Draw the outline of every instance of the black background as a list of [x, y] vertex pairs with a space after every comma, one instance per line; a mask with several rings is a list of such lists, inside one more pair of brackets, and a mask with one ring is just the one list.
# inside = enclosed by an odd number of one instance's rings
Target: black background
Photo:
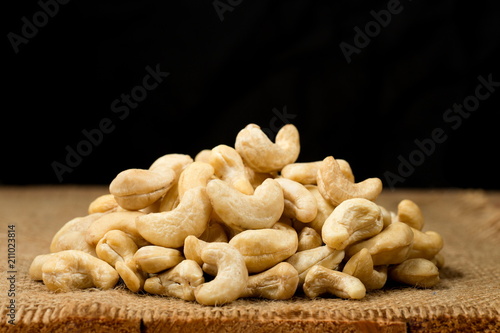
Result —
[[[200, 150], [222, 144], [234, 145], [235, 134], [250, 122], [265, 128], [284, 124], [276, 118], [276, 112], [286, 112], [301, 134], [301, 153], [298, 161], [315, 161], [330, 155], [349, 161], [357, 179], [380, 177], [387, 187], [387, 172], [398, 174], [399, 157], [408, 158], [417, 148], [415, 141], [428, 139], [435, 128], [444, 129], [447, 138], [395, 187], [447, 187], [500, 189], [498, 156], [500, 143], [498, 129], [500, 87], [454, 130], [443, 118], [446, 110], [474, 94], [479, 75], [500, 82], [500, 6], [497, 0], [478, 2], [401, 0], [401, 9], [348, 64], [339, 45], [342, 41], [354, 45], [355, 27], [362, 29], [374, 19], [370, 12], [386, 9], [389, 1], [219, 1], [233, 6], [220, 17], [212, 1], [72, 1], [60, 7], [16, 53], [8, 37], [10, 32], [21, 35], [24, 16], [33, 23], [33, 15], [42, 9], [37, 1], [9, 2], [4, 11], [5, 95], [3, 99], [0, 184], [108, 184], [118, 172], [130, 168], [147, 168], [157, 158], [166, 153], [184, 153], [193, 156]], [[96, 129], [103, 118], [110, 118], [114, 127], [82, 160], [59, 180], [52, 166], [54, 161], [65, 163], [67, 145], [75, 149], [85, 138], [81, 131]], [[113, 101], [142, 83], [148, 66], [171, 74], [122, 120], [110, 108]]]

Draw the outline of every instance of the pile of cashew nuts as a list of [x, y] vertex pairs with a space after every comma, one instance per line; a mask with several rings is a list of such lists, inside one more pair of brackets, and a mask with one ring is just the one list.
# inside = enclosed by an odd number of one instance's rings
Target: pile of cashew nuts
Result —
[[168, 154], [159, 158], [147, 169], [129, 169], [119, 173], [110, 184], [109, 193], [98, 197], [90, 203], [87, 216], [76, 218], [68, 222], [53, 236], [49, 253], [35, 257], [30, 267], [30, 278], [42, 281], [50, 291], [59, 292], [88, 288], [109, 289], [121, 284], [131, 291], [175, 297], [205, 305], [222, 305], [240, 298], [250, 297], [281, 300], [298, 295], [314, 298], [323, 295], [351, 299], [362, 299], [367, 291], [383, 288], [388, 280], [423, 288], [431, 287], [439, 283], [439, 269], [445, 264], [442, 256], [443, 238], [435, 231], [423, 231], [424, 219], [420, 208], [411, 200], [402, 200], [394, 213], [375, 203], [382, 190], [382, 182], [376, 177], [357, 182], [347, 161], [328, 156], [322, 161], [296, 163], [300, 149], [299, 132], [293, 124], [288, 124], [280, 129], [273, 143], [256, 124], [249, 124], [238, 133], [234, 147], [223, 145], [201, 151], [194, 158], [184, 154]]

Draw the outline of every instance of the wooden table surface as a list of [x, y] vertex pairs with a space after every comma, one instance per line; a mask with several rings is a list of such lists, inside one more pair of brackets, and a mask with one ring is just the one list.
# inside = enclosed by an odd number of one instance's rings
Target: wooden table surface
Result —
[[[35, 255], [48, 253], [51, 238], [63, 224], [75, 217], [86, 215], [88, 204], [99, 195], [107, 193], [105, 186], [26, 186], [26, 187], [0, 187], [0, 268], [3, 273], [0, 284], [0, 332], [244, 332], [325, 332], [329, 331], [352, 332], [454, 332], [461, 331], [500, 332], [500, 192], [454, 189], [384, 191], [376, 202], [394, 212], [400, 199], [411, 199], [420, 205], [426, 219], [424, 231], [433, 230], [441, 234], [446, 242], [442, 251], [446, 262], [440, 273], [441, 282], [433, 289], [419, 289], [398, 285], [390, 285], [381, 290], [368, 292], [364, 299], [357, 301], [328, 297], [311, 300], [300, 296], [284, 301], [270, 301], [254, 299], [241, 299], [222, 307], [206, 307], [195, 303], [143, 293], [134, 294], [122, 286], [106, 291], [88, 290], [57, 294], [48, 291], [42, 282], [31, 281], [26, 273]], [[14, 274], [9, 273], [7, 239], [14, 239], [16, 245]], [[9, 324], [9, 306], [13, 299], [15, 304], [14, 325]], [[14, 226], [16, 236], [8, 237], [8, 226]], [[15, 292], [15, 296], [9, 295], [9, 290]]]

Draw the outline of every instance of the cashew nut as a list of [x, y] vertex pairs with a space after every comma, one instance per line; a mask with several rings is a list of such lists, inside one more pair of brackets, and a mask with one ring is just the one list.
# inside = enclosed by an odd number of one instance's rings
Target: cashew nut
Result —
[[178, 182], [176, 182], [169, 190], [164, 196], [161, 200], [160, 205], [158, 212], [161, 212], [170, 211], [176, 208], [180, 201], [179, 197], [178, 186]]
[[151, 245], [149, 246], [144, 246], [137, 250], [133, 256], [133, 259], [137, 266], [143, 271], [149, 273], [158, 273], [165, 270], [169, 269], [175, 266], [184, 260], [184, 255], [183, 257], [182, 252], [176, 249], [167, 248], [159, 246]]
[[77, 250], [65, 250], [51, 255], [42, 267], [42, 278], [44, 283], [48, 289], [57, 292], [65, 292], [77, 289], [82, 289], [94, 287], [102, 289], [109, 289], [114, 287], [119, 280], [119, 276], [113, 267], [104, 261], [85, 252]]
[[322, 229], [322, 238], [325, 244], [334, 249], [341, 250], [358, 241], [366, 239], [379, 233], [383, 227], [383, 221], [380, 209], [378, 205], [366, 199], [358, 198], [354, 199], [349, 199], [344, 201], [337, 206], [326, 220]]
[[175, 178], [175, 172], [171, 168], [169, 173], [165, 170], [161, 173], [154, 172], [149, 170], [139, 169], [130, 169], [120, 172], [110, 184], [109, 191], [114, 197], [117, 203], [123, 208], [129, 210], [138, 210], [146, 207], [152, 204], [163, 196], [167, 192], [174, 182]]
[[141, 247], [149, 244], [139, 233], [136, 227], [136, 223], [135, 221], [136, 217], [146, 215], [145, 213], [137, 211], [121, 211], [117, 212], [113, 212], [105, 214], [94, 221], [88, 228], [85, 238], [88, 244], [95, 246], [104, 236], [109, 230], [119, 230], [123, 231], [129, 235], [137, 246]]
[[105, 194], [98, 197], [91, 202], [88, 208], [88, 214], [90, 215], [96, 213], [103, 213], [112, 211], [116, 210], [119, 206], [114, 197], [112, 194]]
[[202, 262], [217, 266], [217, 274], [214, 280], [199, 286], [195, 289], [194, 294], [197, 302], [204, 305], [220, 305], [234, 301], [241, 296], [247, 286], [248, 278], [248, 273], [243, 255], [238, 250], [228, 243], [209, 243], [202, 251], [201, 256]]
[[202, 162], [209, 163], [210, 157], [212, 150], [210, 149], [204, 149], [200, 151], [199, 151], [195, 157], [194, 160], [196, 162]]
[[424, 218], [421, 210], [417, 204], [410, 200], [406, 199], [401, 201], [398, 205], [397, 217], [399, 221], [407, 224], [411, 227], [418, 230], [422, 230], [424, 223]]
[[217, 177], [227, 182], [236, 189], [242, 193], [250, 195], [255, 191], [247, 176], [245, 166], [241, 157], [235, 149], [226, 145], [220, 145], [213, 148], [210, 157], [209, 162], [213, 167]]
[[172, 248], [177, 248], [182, 246], [186, 237], [192, 235], [199, 237], [205, 230], [208, 224], [212, 209], [210, 202], [204, 188], [200, 186], [189, 190], [185, 193], [179, 204], [174, 210], [165, 212], [154, 213], [138, 216], [136, 220], [137, 229], [141, 236], [152, 244]]
[[248, 284], [240, 297], [258, 297], [268, 299], [281, 300], [290, 298], [294, 295], [299, 283], [299, 279], [297, 270], [292, 265], [285, 262], [281, 262], [273, 267], [261, 273], [253, 275], [248, 278]]
[[321, 234], [324, 223], [333, 211], [335, 207], [327, 200], [323, 197], [319, 191], [318, 187], [315, 185], [306, 185], [306, 187], [309, 191], [315, 198], [317, 203], [317, 212], [316, 216], [312, 221], [307, 224], [307, 226], [313, 228], [317, 233]]
[[209, 182], [207, 186], [207, 192], [215, 212], [225, 224], [232, 228], [241, 230], [248, 229], [255, 229], [270, 228], [274, 223], [278, 221], [284, 209], [284, 199], [283, 192], [280, 185], [273, 179], [266, 179], [260, 186], [256, 188], [253, 195], [246, 195], [235, 189], [226, 182], [218, 179], [214, 179]]
[[[286, 165], [281, 171], [281, 175], [286, 178], [293, 180], [305, 185], [317, 185], [317, 174], [322, 161], [316, 161], [314, 162], [310, 162], [294, 163]], [[348, 162], [342, 159], [336, 159], [342, 173], [349, 181], [354, 182], [354, 176], [351, 168]]]
[[368, 291], [369, 290], [379, 289], [384, 286], [387, 280], [387, 266], [380, 266], [374, 267], [372, 258], [370, 254], [366, 248], [364, 248], [359, 252], [357, 253], [348, 260], [344, 267], [342, 271], [347, 274], [351, 275], [358, 278], [362, 282]]
[[413, 231], [414, 236], [413, 240], [413, 244], [409, 254], [408, 259], [417, 258], [422, 258], [430, 260], [434, 258], [439, 252], [443, 247], [444, 243], [442, 238], [440, 234], [434, 231], [423, 232], [413, 228], [410, 229]]
[[43, 264], [54, 254], [52, 253], [48, 254], [44, 254], [36, 256], [33, 260], [31, 264], [29, 269], [29, 273], [28, 273], [31, 279], [36, 281], [38, 280], [42, 280], [42, 270]]
[[322, 239], [320, 235], [313, 228], [305, 227], [300, 231], [300, 232], [298, 236], [298, 246], [297, 250], [298, 252], [307, 250], [319, 247], [323, 245]]
[[366, 289], [362, 282], [357, 278], [348, 274], [323, 267], [324, 266], [315, 265], [310, 269], [305, 278], [303, 289], [306, 295], [310, 298], [314, 298], [320, 295], [327, 293], [343, 298], [352, 299], [362, 299], [366, 293]]
[[191, 260], [195, 261], [199, 266], [203, 265], [203, 261], [201, 258], [201, 253], [202, 251], [209, 243], [198, 238], [192, 235], [191, 235], [187, 237], [186, 236], [184, 243], [184, 247], [183, 249], [185, 258]]
[[145, 291], [153, 294], [176, 297], [188, 301], [194, 301], [195, 299], [194, 292], [197, 287], [202, 285], [205, 282], [203, 272], [198, 264], [191, 260], [184, 260], [173, 268], [156, 276], [150, 278], [145, 281], [144, 288]]
[[182, 172], [187, 166], [193, 162], [193, 159], [189, 155], [183, 154], [177, 154], [173, 153], [171, 154], [167, 154], [160, 157], [153, 162], [149, 168], [149, 170], [157, 173], [170, 175], [171, 174], [170, 170], [174, 171], [174, 183], [177, 182]]
[[292, 256], [297, 251], [298, 243], [298, 239], [296, 231], [290, 226], [278, 222], [270, 229], [246, 230], [233, 237], [228, 243], [235, 247], [243, 255], [248, 272], [253, 273], [261, 272]]
[[390, 266], [388, 274], [391, 280], [417, 287], [428, 288], [435, 286], [440, 281], [438, 268], [429, 260], [421, 258], [415, 258], [406, 260], [399, 264], [394, 266]]
[[317, 178], [318, 188], [322, 195], [335, 206], [348, 199], [359, 198], [363, 198], [374, 202], [382, 190], [382, 181], [378, 178], [370, 178], [358, 183], [354, 183], [352, 182], [344, 176], [337, 161], [331, 156], [325, 158], [318, 168]]
[[374, 266], [382, 265], [397, 264], [402, 262], [408, 258], [413, 242], [413, 232], [409, 226], [400, 222], [393, 222], [378, 234], [368, 239], [349, 246], [346, 250], [346, 256], [349, 258], [360, 251], [364, 248], [367, 248], [372, 257]]
[[207, 183], [214, 175], [214, 168], [210, 164], [202, 162], [193, 162], [185, 168], [185, 169], [181, 174], [178, 183], [178, 192], [179, 200], [182, 200], [183, 195], [189, 190], [198, 187], [206, 187]]
[[434, 258], [431, 259], [431, 262], [437, 266], [439, 270], [440, 269], [443, 268], [445, 263], [445, 259], [443, 255], [441, 253], [437, 253]]
[[284, 209], [283, 213], [284, 215], [305, 223], [310, 222], [316, 217], [318, 208], [316, 200], [314, 196], [304, 185], [292, 180], [284, 178], [278, 178], [274, 180], [282, 187], [284, 198]]
[[288, 164], [295, 162], [298, 157], [300, 150], [300, 143], [298, 130], [293, 124], [287, 124], [278, 131], [274, 145], [258, 125], [250, 124], [239, 132], [236, 138], [235, 147], [236, 151], [240, 154], [246, 165], [258, 172], [267, 172], [278, 171]]
[[208, 226], [201, 236], [200, 234], [200, 240], [201, 240], [208, 242], [228, 242], [228, 238], [223, 226], [219, 223], [215, 222], [210, 222]]

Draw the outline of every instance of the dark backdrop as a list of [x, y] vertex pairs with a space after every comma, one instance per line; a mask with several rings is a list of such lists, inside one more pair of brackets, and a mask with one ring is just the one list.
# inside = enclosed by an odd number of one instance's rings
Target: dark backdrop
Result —
[[[193, 156], [200, 150], [222, 144], [234, 145], [235, 135], [248, 123], [257, 123], [272, 137], [285, 122], [294, 123], [300, 130], [302, 149], [299, 161], [315, 161], [330, 155], [349, 161], [357, 178], [380, 177], [388, 187], [450, 187], [500, 189], [498, 121], [500, 92], [500, 4], [494, 0], [478, 2], [406, 0], [396, 1], [244, 1], [238, 0], [196, 1], [33, 1], [4, 3], [4, 49], [6, 70], [2, 117], [0, 184], [108, 184], [118, 172], [130, 168], [147, 168], [157, 158], [166, 153], [185, 153]], [[466, 104], [470, 111], [457, 112], [461, 104]]]

